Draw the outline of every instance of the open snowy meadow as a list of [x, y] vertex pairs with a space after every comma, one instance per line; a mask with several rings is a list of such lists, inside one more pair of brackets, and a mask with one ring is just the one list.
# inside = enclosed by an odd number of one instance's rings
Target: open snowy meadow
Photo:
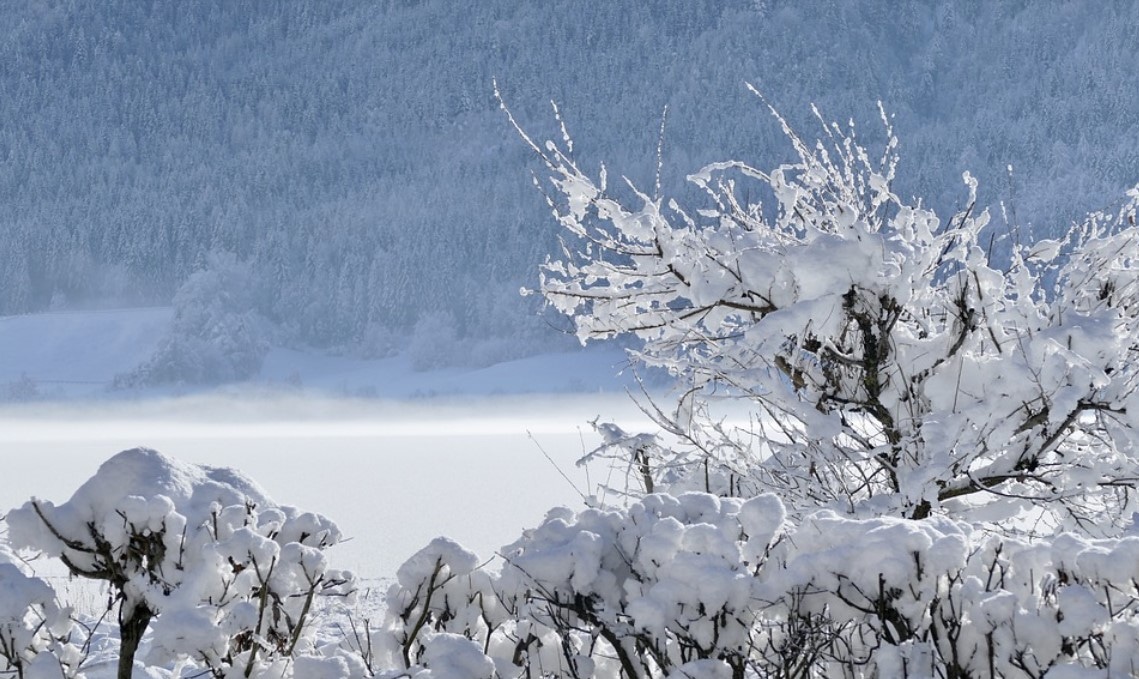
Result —
[[597, 417], [631, 423], [645, 418], [623, 393], [600, 396], [491, 396], [411, 401], [377, 401], [270, 396], [251, 400], [225, 396], [173, 398], [154, 402], [89, 405], [11, 406], [0, 411], [0, 445], [6, 465], [0, 484], [0, 507], [15, 508], [33, 496], [61, 504], [115, 452], [143, 445], [188, 462], [237, 468], [261, 484], [276, 502], [323, 513], [337, 522], [349, 540], [329, 551], [333, 566], [351, 569], [367, 580], [389, 578], [406, 558], [437, 536], [447, 535], [485, 558], [541, 520], [548, 509], [560, 505], [578, 507], [606, 470], [578, 468], [574, 463], [600, 441], [587, 422]]

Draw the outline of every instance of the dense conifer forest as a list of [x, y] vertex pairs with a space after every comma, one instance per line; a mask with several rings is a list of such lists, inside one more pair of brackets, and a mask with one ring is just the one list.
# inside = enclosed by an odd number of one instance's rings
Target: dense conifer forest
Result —
[[968, 198], [959, 176], [967, 169], [980, 179], [980, 203], [996, 206], [999, 225], [1023, 240], [1064, 231], [1087, 208], [1108, 204], [1139, 175], [1139, 98], [1132, 3], [920, 2], [815, 3], [669, 0], [649, 3], [571, 3], [315, 0], [268, 3], [49, 0], [6, 5], [0, 47], [0, 315], [49, 309], [168, 304], [193, 274], [223, 260], [248, 267], [252, 289], [241, 291], [277, 343], [376, 354], [396, 348], [415, 330], [476, 348], [467, 358], [488, 362], [556, 341], [559, 321], [517, 291], [536, 284], [536, 268], [557, 246], [556, 226], [526, 171], [537, 163], [507, 124], [494, 95], [494, 79], [515, 116], [537, 136], [561, 136], [548, 102], [556, 101], [586, 167], [605, 161], [611, 174], [652, 189], [663, 112], [668, 109], [662, 149], [665, 195], [690, 194], [682, 174], [715, 159], [746, 157], [781, 163], [790, 152], [779, 125], [744, 85], [751, 82], [799, 129], [814, 137], [813, 102], [826, 120], [854, 120], [867, 143], [883, 137], [876, 101], [892, 114], [904, 161], [896, 187], [952, 211]]

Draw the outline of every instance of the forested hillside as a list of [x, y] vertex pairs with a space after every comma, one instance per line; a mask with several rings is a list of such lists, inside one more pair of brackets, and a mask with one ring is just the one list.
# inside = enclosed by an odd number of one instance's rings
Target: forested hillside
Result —
[[[518, 288], [536, 284], [536, 267], [557, 245], [555, 224], [527, 172], [536, 162], [510, 129], [493, 95], [493, 78], [519, 121], [538, 137], [558, 134], [547, 100], [557, 100], [585, 165], [605, 164], [648, 190], [652, 186], [661, 113], [668, 106], [664, 167], [695, 171], [705, 162], [739, 156], [779, 163], [789, 152], [778, 125], [743, 84], [751, 81], [797, 126], [813, 137], [812, 101], [827, 119], [856, 119], [864, 140], [882, 138], [876, 100], [893, 115], [903, 157], [897, 188], [948, 209], [966, 200], [960, 174], [967, 169], [981, 180], [981, 203], [1004, 201], [1023, 238], [1063, 230], [1073, 216], [1112, 201], [1139, 179], [1139, 53], [1133, 48], [1138, 11], [1132, 2], [818, 2], [677, 0], [599, 3], [423, 0], [299, 0], [277, 3], [43, 0], [0, 4], [0, 315], [55, 308], [167, 303], [187, 279], [226, 251], [251, 270], [254, 289], [241, 292], [276, 329], [274, 341], [375, 353], [397, 344], [414, 329], [481, 347], [477, 361], [524, 351], [558, 336]], [[665, 193], [688, 192], [679, 170], [663, 178]]]

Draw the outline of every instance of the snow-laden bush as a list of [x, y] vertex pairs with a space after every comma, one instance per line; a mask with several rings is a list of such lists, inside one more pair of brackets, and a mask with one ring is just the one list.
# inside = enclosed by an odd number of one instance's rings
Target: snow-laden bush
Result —
[[783, 525], [782, 505], [772, 496], [761, 496], [746, 502], [701, 494], [650, 495], [627, 510], [552, 511], [541, 526], [504, 549], [501, 574], [476, 569], [477, 558], [449, 541], [437, 540], [406, 562], [388, 596], [388, 622], [377, 636], [376, 647], [387, 649], [387, 662], [437, 670], [430, 649], [438, 635], [457, 635], [471, 640], [494, 664], [487, 664], [488, 677], [556, 676], [660, 676], [649, 669], [666, 671], [696, 659], [733, 657], [744, 651], [751, 623], [751, 602], [757, 582], [749, 568], [763, 564]]
[[210, 254], [203, 269], [191, 275], [178, 290], [173, 299], [174, 315], [170, 328], [153, 355], [131, 372], [116, 379], [116, 385], [123, 387], [148, 386], [171, 383], [205, 384], [242, 380], [258, 375], [269, 346], [266, 335], [267, 321], [256, 312], [257, 280], [248, 264], [238, 261], [232, 253], [216, 252]]
[[31, 575], [26, 567], [4, 545], [0, 544], [0, 676], [9, 676], [21, 679], [83, 679], [79, 668], [84, 658], [80, 636], [68, 608], [60, 606], [56, 599], [55, 592], [47, 582]]
[[1139, 655], [1139, 536], [1094, 540], [1068, 535], [1049, 541], [1031, 541], [998, 535], [962, 521], [934, 517], [855, 519], [822, 509], [795, 523], [776, 496], [767, 494], [744, 500], [701, 493], [651, 494], [623, 509], [552, 510], [541, 525], [504, 549], [501, 573], [475, 570], [476, 556], [447, 541], [436, 541], [406, 562], [388, 596], [389, 618], [375, 639], [393, 676], [450, 676], [452, 664], [431, 648], [460, 638], [471, 677], [731, 677], [872, 677], [1007, 678], [1135, 676]]
[[107, 581], [117, 602], [121, 644], [118, 677], [129, 679], [143, 634], [152, 632], [147, 663], [191, 662], [213, 676], [280, 676], [293, 657], [313, 653], [311, 619], [316, 596], [350, 596], [354, 579], [350, 573], [329, 569], [323, 550], [341, 540], [337, 526], [325, 517], [275, 504], [257, 484], [234, 470], [187, 464], [148, 449], [132, 449], [112, 457], [62, 505], [35, 499], [8, 514], [9, 539], [14, 547], [34, 549], [61, 560], [74, 576]]

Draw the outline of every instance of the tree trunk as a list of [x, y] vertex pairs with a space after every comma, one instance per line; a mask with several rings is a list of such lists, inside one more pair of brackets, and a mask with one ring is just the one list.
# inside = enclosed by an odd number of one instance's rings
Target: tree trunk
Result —
[[140, 601], [130, 605], [125, 599], [120, 604], [119, 619], [121, 644], [117, 675], [117, 679], [132, 679], [134, 659], [143, 636], [155, 613]]

